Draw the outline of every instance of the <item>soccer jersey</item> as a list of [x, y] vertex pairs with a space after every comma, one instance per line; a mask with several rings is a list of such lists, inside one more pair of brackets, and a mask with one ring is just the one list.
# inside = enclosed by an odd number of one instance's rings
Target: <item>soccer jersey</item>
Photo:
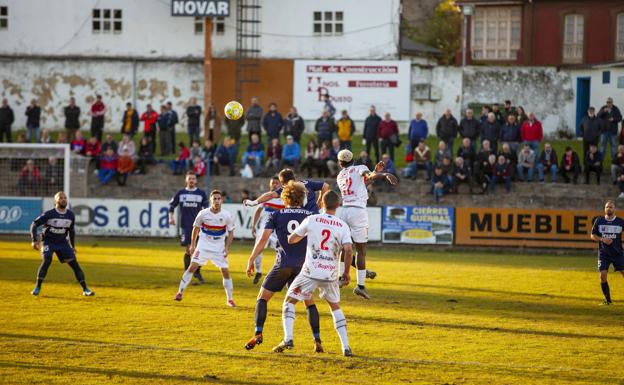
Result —
[[75, 218], [74, 214], [71, 210], [67, 210], [63, 213], [61, 213], [55, 208], [45, 212], [35, 219], [33, 223], [37, 226], [31, 228], [32, 231], [31, 236], [34, 241], [36, 238], [36, 227], [43, 226], [42, 232], [44, 245], [54, 245], [67, 244], [68, 240], [67, 235], [74, 231]]
[[293, 232], [300, 236], [307, 236], [307, 247], [305, 259], [301, 274], [307, 277], [320, 280], [331, 281], [339, 280], [339, 269], [340, 253], [344, 245], [352, 243], [349, 228], [346, 223], [334, 215], [326, 214], [318, 214], [307, 217]]
[[265, 224], [269, 218], [272, 213], [280, 210], [284, 208], [285, 206], [281, 198], [273, 198], [266, 202], [262, 204], [263, 208], [260, 219], [259, 223], [261, 229], [264, 228]]
[[212, 212], [209, 207], [200, 211], [195, 220], [193, 226], [200, 228], [199, 239], [197, 249], [204, 251], [212, 252], [219, 255], [225, 254], [225, 242], [228, 232], [233, 231], [235, 227], [234, 218], [231, 213], [223, 209], [216, 213]]
[[599, 241], [599, 257], [605, 257], [615, 259], [619, 259], [624, 256], [624, 252], [622, 246], [622, 239], [621, 234], [624, 229], [624, 220], [614, 216], [612, 220], [607, 220], [604, 216], [596, 219], [593, 225], [592, 233], [600, 237], [612, 239], [614, 241], [609, 245]]
[[[298, 181], [304, 184], [306, 188], [306, 202], [303, 207], [305, 209], [314, 213], [318, 213], [320, 209], [317, 202], [316, 192], [322, 190], [324, 183], [325, 182], [319, 181], [302, 180]], [[280, 197], [282, 192], [282, 186], [276, 192]]]
[[366, 184], [366, 176], [370, 171], [366, 165], [359, 165], [357, 166], [350, 166], [341, 170], [337, 177], [337, 184], [342, 196], [342, 206], [352, 206], [366, 208], [368, 197], [368, 192]]
[[265, 230], [272, 229], [277, 236], [276, 255], [275, 266], [280, 267], [290, 267], [301, 268], [305, 259], [306, 253], [307, 240], [304, 239], [297, 243], [293, 244], [288, 244], [288, 238], [297, 227], [308, 217], [313, 214], [311, 211], [300, 208], [285, 208], [271, 214], [265, 225]]
[[170, 212], [173, 212], [179, 204], [180, 210], [180, 227], [183, 229], [192, 229], [194, 221], [200, 211], [201, 210], [209, 206], [209, 202], [207, 194], [199, 188], [189, 189], [184, 188], [179, 190], [169, 202]]

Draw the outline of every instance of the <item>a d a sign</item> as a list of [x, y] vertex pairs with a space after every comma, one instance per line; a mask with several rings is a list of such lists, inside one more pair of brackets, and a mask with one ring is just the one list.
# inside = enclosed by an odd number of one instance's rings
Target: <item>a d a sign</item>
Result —
[[230, 0], [172, 0], [171, 7], [171, 16], [212, 17], [225, 17], [230, 15]]

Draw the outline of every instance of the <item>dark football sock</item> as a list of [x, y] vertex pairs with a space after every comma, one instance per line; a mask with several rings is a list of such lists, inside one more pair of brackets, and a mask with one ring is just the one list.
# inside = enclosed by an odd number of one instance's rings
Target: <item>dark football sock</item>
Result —
[[47, 274], [49, 266], [51, 265], [52, 259], [53, 258], [44, 258], [38, 270], [37, 275], [37, 280], [36, 285], [37, 287], [41, 287], [41, 285], [45, 278]]
[[83, 289], [87, 289], [87, 286], [85, 280], [85, 276], [78, 263], [75, 259], [74, 260], [69, 262], [68, 264], [72, 269], [74, 273], [77, 280], [80, 284]]
[[307, 311], [309, 323], [315, 340], [320, 340], [320, 318], [318, 310], [315, 304], [314, 304], [307, 307]]
[[186, 253], [184, 255], [184, 270], [186, 271], [188, 268], [190, 264], [191, 257], [190, 254]]
[[610, 290], [608, 282], [604, 282], [602, 283], [601, 284], [601, 288], [606, 301], [611, 303]]
[[262, 333], [264, 324], [266, 320], [267, 314], [267, 301], [263, 299], [258, 299], [256, 303], [255, 312], [255, 334]]

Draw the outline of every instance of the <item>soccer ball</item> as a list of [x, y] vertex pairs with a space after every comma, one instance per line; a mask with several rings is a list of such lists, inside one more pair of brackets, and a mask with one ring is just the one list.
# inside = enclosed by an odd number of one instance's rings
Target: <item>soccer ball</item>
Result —
[[231, 120], [237, 120], [241, 118], [243, 114], [243, 107], [239, 102], [235, 101], [230, 101], [225, 105], [224, 112], [226, 117]]

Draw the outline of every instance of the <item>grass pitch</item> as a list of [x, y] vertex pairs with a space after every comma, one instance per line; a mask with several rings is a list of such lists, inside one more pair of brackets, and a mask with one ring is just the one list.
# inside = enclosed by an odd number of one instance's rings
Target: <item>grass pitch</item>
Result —
[[[354, 359], [343, 358], [327, 305], [320, 303], [322, 337], [327, 354], [312, 354], [312, 341], [303, 305], [299, 303], [295, 328], [295, 349], [282, 354], [270, 353], [270, 348], [281, 340], [281, 293], [270, 302], [264, 344], [249, 352], [242, 347], [253, 332], [253, 311], [258, 288], [242, 273], [252, 245], [236, 243], [230, 256], [238, 308], [227, 309], [219, 273], [211, 266], [204, 271], [208, 284], [189, 287], [182, 303], [172, 301], [181, 275], [182, 249], [172, 241], [87, 240], [78, 236], [78, 258], [97, 297], [84, 298], [69, 268], [54, 261], [39, 299], [30, 295], [40, 257], [24, 239], [0, 238], [0, 322], [0, 384], [192, 384], [198, 383], [248, 384], [383, 384], [412, 383], [454, 384], [624, 384], [624, 318], [624, 278], [611, 274], [611, 289], [616, 304], [610, 307], [597, 307], [601, 297], [593, 252], [578, 256], [442, 251], [420, 252], [417, 247], [405, 248], [373, 247], [370, 251], [370, 265], [379, 276], [367, 286], [374, 299], [366, 302], [343, 289], [343, 302]], [[272, 265], [273, 254], [265, 253], [264, 272]]]

